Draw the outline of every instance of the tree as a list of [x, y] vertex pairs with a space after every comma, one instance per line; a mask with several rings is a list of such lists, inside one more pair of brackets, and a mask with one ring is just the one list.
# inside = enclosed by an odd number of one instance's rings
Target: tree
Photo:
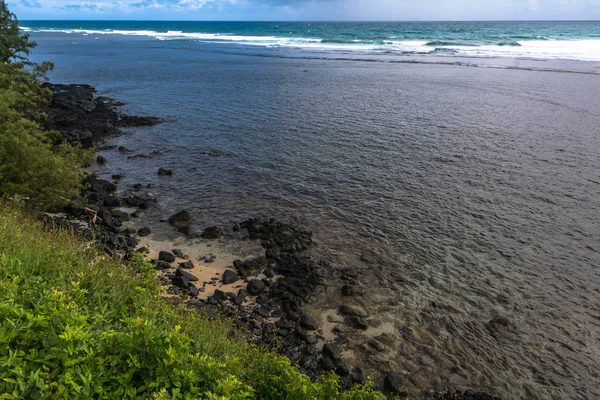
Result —
[[28, 59], [31, 50], [37, 46], [37, 43], [29, 40], [29, 34], [20, 31], [18, 20], [15, 15], [9, 10], [5, 0], [0, 0], [0, 62], [5, 65], [10, 63], [22, 66], [30, 67], [36, 78], [44, 76], [48, 70], [52, 69], [53, 65], [49, 62], [45, 62], [41, 64], [35, 64]]
[[46, 130], [41, 123], [46, 118], [41, 109], [51, 100], [51, 92], [41, 86], [40, 80], [44, 79], [46, 70], [51, 67], [50, 63], [35, 64], [28, 59], [29, 52], [36, 44], [30, 41], [28, 35], [20, 32], [16, 16], [9, 11], [4, 0], [0, 4], [0, 196], [29, 198], [29, 206], [34, 209], [51, 208], [64, 203], [65, 199], [78, 194], [85, 174], [82, 166], [84, 161], [91, 156], [90, 152], [67, 144], [55, 144], [56, 132]]

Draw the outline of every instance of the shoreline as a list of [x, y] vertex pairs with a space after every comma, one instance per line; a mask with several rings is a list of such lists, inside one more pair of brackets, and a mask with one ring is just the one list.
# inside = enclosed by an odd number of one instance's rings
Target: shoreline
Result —
[[[306, 314], [304, 309], [329, 287], [343, 287], [342, 292], [350, 293], [362, 290], [356, 282], [357, 271], [334, 269], [324, 261], [311, 259], [309, 249], [312, 242], [310, 233], [278, 221], [249, 219], [231, 228], [208, 227], [208, 234], [216, 239], [206, 239], [191, 229], [192, 220], [172, 224], [174, 230], [179, 229], [184, 231], [174, 245], [166, 241], [154, 242], [151, 236], [140, 236], [140, 231], [132, 228], [145, 211], [157, 200], [140, 185], [125, 190], [122, 195], [116, 195], [119, 179], [118, 175], [112, 175], [113, 181], [90, 178], [91, 189], [84, 192], [84, 198], [74, 199], [66, 210], [69, 216], [89, 221], [95, 216], [101, 220], [94, 228], [78, 228], [89, 239], [96, 233], [109, 253], [122, 252], [127, 258], [143, 244], [148, 248], [148, 256], [159, 267], [163, 261], [164, 270], [156, 272], [177, 299], [181, 299], [194, 307], [204, 309], [209, 316], [224, 315], [233, 319], [235, 324], [247, 331], [252, 342], [261, 345], [279, 344], [278, 350], [314, 379], [325, 371], [334, 370], [341, 376], [344, 387], [364, 380], [366, 374], [361, 367], [347, 365], [344, 361], [343, 332], [333, 333], [338, 323], [360, 331], [370, 327], [366, 312], [359, 306], [342, 306], [334, 313], [329, 311], [315, 315]], [[123, 126], [117, 108], [122, 104], [102, 97], [88, 98], [94, 89], [85, 85], [78, 85], [86, 103], [77, 102], [76, 97], [59, 103], [62, 110], [59, 114], [48, 113], [51, 119], [73, 112], [84, 118], [99, 105], [100, 111], [108, 115], [111, 126], [99, 126], [97, 131], [89, 130], [91, 137], [84, 133], [80, 122], [71, 123], [63, 134], [66, 139], [73, 142], [100, 144], [105, 139], [123, 134], [118, 127], [147, 126], [162, 122], [158, 117], [145, 118], [125, 116]], [[399, 392], [404, 386], [404, 378], [400, 373], [391, 372], [378, 378], [378, 386], [388, 392]], [[251, 250], [218, 254], [214, 263], [197, 259], [206, 255], [211, 247], [233, 247], [242, 243], [253, 243]], [[234, 283], [218, 287], [227, 266], [237, 278]], [[199, 285], [212, 287], [200, 297], [200, 290], [183, 271], [199, 278]], [[454, 398], [494, 399], [485, 393], [465, 393], [463, 397]], [[251, 292], [251, 301], [239, 291], [253, 282]], [[185, 257], [177, 257], [171, 261], [175, 249], [181, 246]], [[194, 262], [193, 268], [176, 269], [180, 263]], [[72, 226], [71, 221], [53, 219], [55, 223]], [[53, 85], [53, 89], [66, 90], [64, 85]], [[99, 156], [96, 163], [103, 165], [107, 161]], [[170, 253], [159, 260], [160, 250]], [[119, 153], [126, 154], [128, 150], [118, 148]], [[86, 209], [94, 211], [93, 215], [87, 213]], [[330, 345], [322, 347], [326, 340]]]

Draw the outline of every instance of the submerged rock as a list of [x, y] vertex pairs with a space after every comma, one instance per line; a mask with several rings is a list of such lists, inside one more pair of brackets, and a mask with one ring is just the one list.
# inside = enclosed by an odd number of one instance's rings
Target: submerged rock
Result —
[[161, 176], [169, 176], [173, 175], [173, 173], [171, 169], [167, 169], [167, 168], [160, 167], [158, 170], [158, 175]]
[[169, 218], [169, 223], [174, 226], [180, 228], [188, 226], [192, 223], [193, 219], [191, 214], [187, 210], [183, 210], [179, 212], [178, 212], [170, 217]]
[[207, 239], [217, 239], [223, 236], [224, 231], [222, 227], [220, 226], [213, 226], [207, 228], [202, 232], [201, 237]]

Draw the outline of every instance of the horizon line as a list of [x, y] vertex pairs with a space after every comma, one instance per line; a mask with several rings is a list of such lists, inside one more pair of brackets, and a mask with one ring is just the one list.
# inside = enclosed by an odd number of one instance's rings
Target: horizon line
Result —
[[56, 21], [67, 22], [245, 22], [268, 23], [470, 23], [479, 22], [483, 23], [492, 22], [600, 22], [598, 19], [575, 19], [571, 20], [553, 19], [535, 19], [521, 20], [517, 19], [509, 20], [494, 19], [484, 20], [233, 20], [222, 20], [212, 19], [200, 20], [158, 19], [43, 19], [35, 18], [31, 19], [25, 18], [20, 18], [19, 21], [45, 21], [52, 22]]

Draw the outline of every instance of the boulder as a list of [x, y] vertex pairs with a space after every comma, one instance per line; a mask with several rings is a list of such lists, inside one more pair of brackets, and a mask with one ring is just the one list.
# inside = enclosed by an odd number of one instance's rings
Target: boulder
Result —
[[170, 224], [174, 226], [179, 228], [188, 226], [192, 223], [193, 219], [191, 214], [186, 210], [184, 210], [172, 215], [168, 220]]
[[172, 249], [172, 252], [175, 256], [179, 258], [183, 258], [184, 256], [184, 254], [182, 250], [178, 249]]
[[358, 366], [353, 368], [351, 374], [351, 378], [353, 383], [362, 384], [364, 383], [366, 378], [366, 374], [364, 370], [360, 367], [359, 368]]
[[323, 346], [323, 351], [322, 349], [323, 354], [333, 360], [337, 360], [341, 359], [341, 355], [340, 350], [338, 346], [332, 343], [328, 343]]
[[216, 300], [225, 300], [227, 299], [227, 295], [222, 291], [217, 289], [217, 291], [216, 289], [213, 295], [213, 298]]
[[357, 293], [356, 292], [353, 286], [349, 285], [344, 285], [342, 288], [342, 296], [353, 296]]
[[163, 270], [170, 269], [171, 265], [169, 263], [162, 261], [158, 261], [156, 264], [156, 269], [161, 270]]
[[321, 368], [325, 371], [331, 371], [335, 369], [335, 366], [332, 360], [328, 357], [325, 356], [321, 358], [320, 362]]
[[222, 276], [222, 280], [223, 284], [230, 284], [236, 282], [239, 278], [237, 274], [233, 271], [228, 269], [224, 272]]
[[360, 307], [344, 304], [338, 308], [338, 312], [345, 315], [355, 316], [364, 318], [368, 316], [365, 310]]
[[186, 262], [182, 262], [179, 264], [181, 268], [186, 269], [192, 269], [194, 268], [194, 264], [193, 263], [189, 261], [184, 261]]
[[223, 236], [223, 228], [220, 226], [214, 226], [206, 228], [203, 232], [202, 231], [201, 237], [207, 239], [217, 239]]
[[351, 326], [357, 329], [363, 330], [367, 330], [368, 329], [368, 325], [364, 319], [360, 317], [356, 316], [351, 316], [347, 318], [347, 323]]
[[265, 289], [265, 284], [263, 281], [256, 279], [252, 279], [247, 286], [247, 290], [249, 294], [254, 295], [258, 295], [262, 293]]
[[199, 280], [197, 277], [187, 272], [180, 267], [178, 267], [175, 272], [176, 276], [183, 276], [191, 282], [194, 282]]
[[158, 175], [161, 176], [171, 176], [173, 173], [171, 169], [169, 169], [161, 167], [161, 168], [158, 169]]
[[151, 234], [151, 229], [148, 227], [144, 227], [140, 229], [139, 228], [138, 232], [137, 232], [139, 236], [143, 237], [147, 236]]
[[384, 390], [392, 394], [396, 394], [403, 390], [404, 380], [404, 376], [399, 373], [390, 373], [385, 376], [383, 384]]
[[190, 284], [189, 288], [191, 296], [193, 297], [197, 297], [198, 296], [200, 292], [198, 288], [195, 286], [196, 285]]
[[314, 330], [318, 329], [319, 325], [315, 318], [308, 314], [303, 314], [300, 318], [299, 322], [301, 326], [309, 330]]
[[160, 251], [159, 254], [159, 260], [162, 261], [169, 263], [174, 262], [176, 258], [175, 257], [172, 253], [165, 251]]
[[172, 284], [182, 289], [188, 289], [190, 286], [189, 280], [184, 276], [174, 276], [172, 279]]

